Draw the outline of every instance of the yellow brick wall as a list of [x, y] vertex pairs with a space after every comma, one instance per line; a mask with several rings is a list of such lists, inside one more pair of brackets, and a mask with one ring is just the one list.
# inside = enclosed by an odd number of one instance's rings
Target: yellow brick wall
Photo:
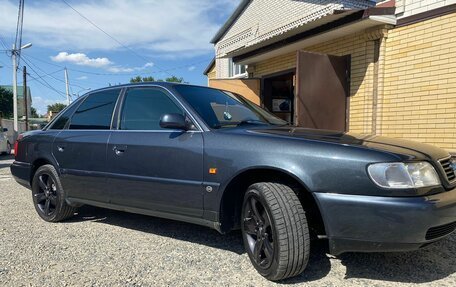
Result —
[[206, 76], [207, 76], [208, 80], [208, 87], [211, 79], [216, 79], [216, 66], [214, 65], [208, 72]]
[[[379, 62], [377, 120], [373, 126], [374, 64], [374, 52], [373, 31], [359, 33], [336, 39], [315, 46], [303, 48], [305, 51], [338, 55], [352, 55], [351, 72], [349, 131], [361, 133], [375, 133], [387, 136], [409, 139], [432, 144], [456, 153], [456, 13], [455, 13], [386, 31], [385, 38], [380, 37], [380, 57]], [[272, 58], [255, 64], [253, 77], [262, 77], [296, 67], [296, 51], [288, 54]]]
[[451, 14], [395, 29], [389, 31], [386, 44], [383, 100], [380, 131], [383, 135], [410, 139], [433, 144], [451, 151], [456, 151], [456, 13]]
[[[349, 130], [353, 132], [364, 133], [372, 133], [372, 106], [373, 84], [373, 70], [374, 46], [373, 41], [368, 40], [365, 32], [336, 39], [314, 46], [301, 49], [310, 52], [325, 53], [333, 55], [342, 56], [351, 54], [351, 74], [350, 97], [350, 109]], [[259, 63], [255, 64], [254, 77], [260, 77], [296, 67], [296, 51], [282, 56], [275, 57]]]

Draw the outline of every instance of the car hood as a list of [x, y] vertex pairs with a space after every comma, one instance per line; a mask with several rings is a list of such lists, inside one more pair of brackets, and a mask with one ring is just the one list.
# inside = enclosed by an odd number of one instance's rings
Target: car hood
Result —
[[296, 127], [292, 127], [286, 126], [287, 127], [253, 128], [246, 130], [251, 133], [276, 136], [326, 142], [354, 146], [358, 146], [393, 153], [409, 159], [420, 159], [425, 158], [434, 160], [438, 160], [449, 156], [449, 153], [443, 149], [427, 144], [401, 139], [372, 135], [364, 135], [360, 134], [325, 130], [319, 130]]

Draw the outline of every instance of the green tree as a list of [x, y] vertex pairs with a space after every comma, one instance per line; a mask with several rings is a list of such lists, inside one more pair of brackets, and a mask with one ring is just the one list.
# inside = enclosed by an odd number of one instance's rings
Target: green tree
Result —
[[154, 82], [155, 81], [154, 77], [150, 76], [148, 77], [143, 77], [142, 80], [144, 82]]
[[47, 108], [48, 112], [53, 111], [51, 112], [55, 112], [57, 113], [64, 109], [66, 106], [65, 104], [61, 103], [55, 103], [51, 105], [48, 105]]
[[31, 107], [31, 111], [30, 111], [32, 119], [33, 118], [39, 118], [39, 116], [36, 109], [33, 107]]
[[137, 76], [135, 77], [130, 79], [130, 83], [134, 83], [149, 82], [155, 82], [155, 81], [154, 77], [150, 76], [146, 77]]
[[166, 78], [165, 81], [168, 82], [183, 83], [184, 81], [185, 80], [181, 77], [179, 78], [173, 75], [173, 76]]
[[138, 83], [142, 82], [142, 80], [141, 76], [137, 76], [135, 77], [130, 79], [130, 83]]
[[179, 77], [173, 76], [169, 77], [164, 80], [160, 79], [155, 80], [155, 78], [151, 76], [145, 77], [137, 76], [135, 77], [130, 79], [130, 83], [134, 83], [151, 82], [157, 81], [158, 82], [164, 82], [162, 81], [169, 82], [184, 83], [184, 79], [182, 77], [178, 78]]
[[10, 91], [0, 87], [0, 117], [7, 118], [11, 118], [13, 115], [13, 93]]

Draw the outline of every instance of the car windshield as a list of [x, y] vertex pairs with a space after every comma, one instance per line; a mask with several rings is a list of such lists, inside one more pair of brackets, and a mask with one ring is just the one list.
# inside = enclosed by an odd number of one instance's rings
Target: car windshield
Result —
[[287, 122], [266, 111], [252, 102], [236, 94], [230, 92], [209, 88], [194, 86], [178, 85], [174, 87], [179, 93], [193, 108], [211, 128], [217, 129], [221, 128], [238, 126], [246, 124], [271, 125], [286, 125]]

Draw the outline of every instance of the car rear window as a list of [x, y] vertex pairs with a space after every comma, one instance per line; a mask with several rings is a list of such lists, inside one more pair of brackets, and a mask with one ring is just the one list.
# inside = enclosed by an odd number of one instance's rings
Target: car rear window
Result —
[[55, 121], [53, 122], [49, 128], [49, 129], [54, 130], [59, 130], [64, 129], [71, 116], [75, 111], [79, 105], [81, 101], [82, 100], [78, 100], [74, 102], [69, 106], [69, 107], [61, 111], [56, 117], [57, 117]]
[[91, 94], [79, 107], [71, 119], [69, 129], [96, 129], [101, 130], [110, 129], [113, 111], [121, 89], [112, 89]]

